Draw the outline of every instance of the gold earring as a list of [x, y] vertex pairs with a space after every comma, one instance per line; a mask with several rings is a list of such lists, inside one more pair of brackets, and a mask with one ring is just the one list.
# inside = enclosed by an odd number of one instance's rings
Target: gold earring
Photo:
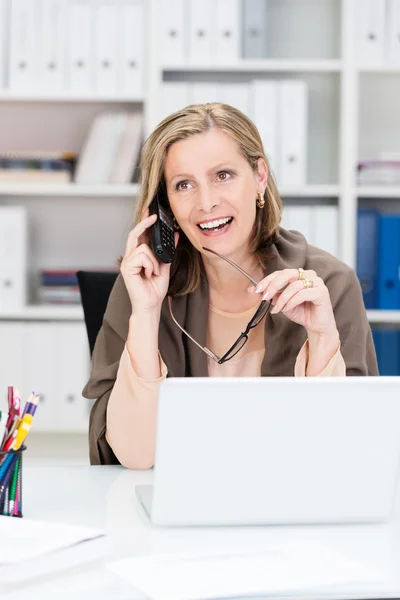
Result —
[[175, 218], [174, 216], [173, 221], [174, 230], [177, 231], [181, 228], [180, 227], [178, 223]]
[[257, 194], [258, 197], [256, 203], [258, 208], [262, 208], [265, 206], [265, 202], [264, 193], [261, 191], [260, 190]]

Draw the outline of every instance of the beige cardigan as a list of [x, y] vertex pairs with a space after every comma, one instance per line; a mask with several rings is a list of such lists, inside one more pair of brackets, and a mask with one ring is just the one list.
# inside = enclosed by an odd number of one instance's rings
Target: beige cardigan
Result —
[[[328, 253], [309, 245], [300, 233], [281, 229], [279, 238], [271, 248], [271, 258], [266, 265], [267, 274], [277, 270], [301, 267], [315, 270], [328, 286], [341, 342], [341, 350], [346, 366], [346, 375], [378, 375], [375, 351], [358, 280], [353, 270]], [[123, 279], [119, 275], [110, 297], [101, 329], [97, 339], [93, 355], [91, 376], [83, 391], [83, 396], [96, 400], [91, 412], [89, 427], [90, 460], [92, 464], [114, 464], [119, 462], [105, 438], [107, 404], [115, 382], [128, 331], [128, 323], [132, 308]], [[304, 328], [290, 321], [282, 313], [275, 315], [268, 314], [265, 320], [265, 332], [266, 348], [261, 370], [261, 376], [293, 376], [296, 359], [306, 339]], [[170, 318], [166, 300], [162, 307], [159, 334], [159, 349], [168, 369], [168, 377], [207, 376], [207, 356], [183, 335]], [[203, 278], [200, 287], [191, 294], [174, 299], [174, 314], [177, 319], [194, 338], [204, 345], [207, 328], [209, 297], [207, 280]]]

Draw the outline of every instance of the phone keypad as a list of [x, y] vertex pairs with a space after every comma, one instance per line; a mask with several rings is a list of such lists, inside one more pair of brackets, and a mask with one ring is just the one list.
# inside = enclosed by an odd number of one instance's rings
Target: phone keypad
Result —
[[161, 223], [161, 236], [163, 245], [168, 246], [173, 248], [174, 246], [174, 232], [169, 228], [164, 225], [164, 223]]

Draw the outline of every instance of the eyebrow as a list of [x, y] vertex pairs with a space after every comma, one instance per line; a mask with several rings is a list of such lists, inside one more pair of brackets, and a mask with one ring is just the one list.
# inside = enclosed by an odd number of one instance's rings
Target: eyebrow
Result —
[[[217, 165], [208, 170], [207, 173], [209, 174], [221, 169], [223, 167], [227, 168], [228, 169], [233, 169], [233, 166], [229, 166], [229, 163], [223, 162], [224, 163], [220, 163]], [[183, 173], [175, 175], [169, 180], [171, 184], [173, 180], [177, 178], [188, 178], [193, 177], [193, 175], [188, 173]]]

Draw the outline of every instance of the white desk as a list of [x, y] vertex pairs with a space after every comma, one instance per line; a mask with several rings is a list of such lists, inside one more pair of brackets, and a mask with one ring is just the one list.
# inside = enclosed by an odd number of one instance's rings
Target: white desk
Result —
[[112, 557], [43, 578], [20, 587], [0, 591], [0, 597], [9, 600], [78, 600], [82, 599], [111, 600], [137, 599], [142, 597], [127, 584], [106, 570], [104, 565], [111, 558], [132, 555], [191, 551], [200, 552], [235, 551], [239, 549], [264, 551], [282, 542], [317, 541], [384, 571], [386, 580], [381, 584], [348, 586], [328, 594], [316, 590], [305, 595], [290, 596], [290, 598], [313, 600], [363, 598], [389, 598], [400, 597], [400, 492], [397, 497], [393, 518], [388, 525], [335, 526], [327, 527], [258, 527], [187, 529], [157, 529], [151, 525], [136, 498], [134, 489], [136, 484], [151, 483], [152, 471], [129, 471], [119, 467], [95, 467], [61, 464], [54, 462], [28, 463], [24, 465], [23, 482], [23, 512], [26, 517], [51, 520], [56, 520], [106, 529], [110, 533], [113, 549]]

